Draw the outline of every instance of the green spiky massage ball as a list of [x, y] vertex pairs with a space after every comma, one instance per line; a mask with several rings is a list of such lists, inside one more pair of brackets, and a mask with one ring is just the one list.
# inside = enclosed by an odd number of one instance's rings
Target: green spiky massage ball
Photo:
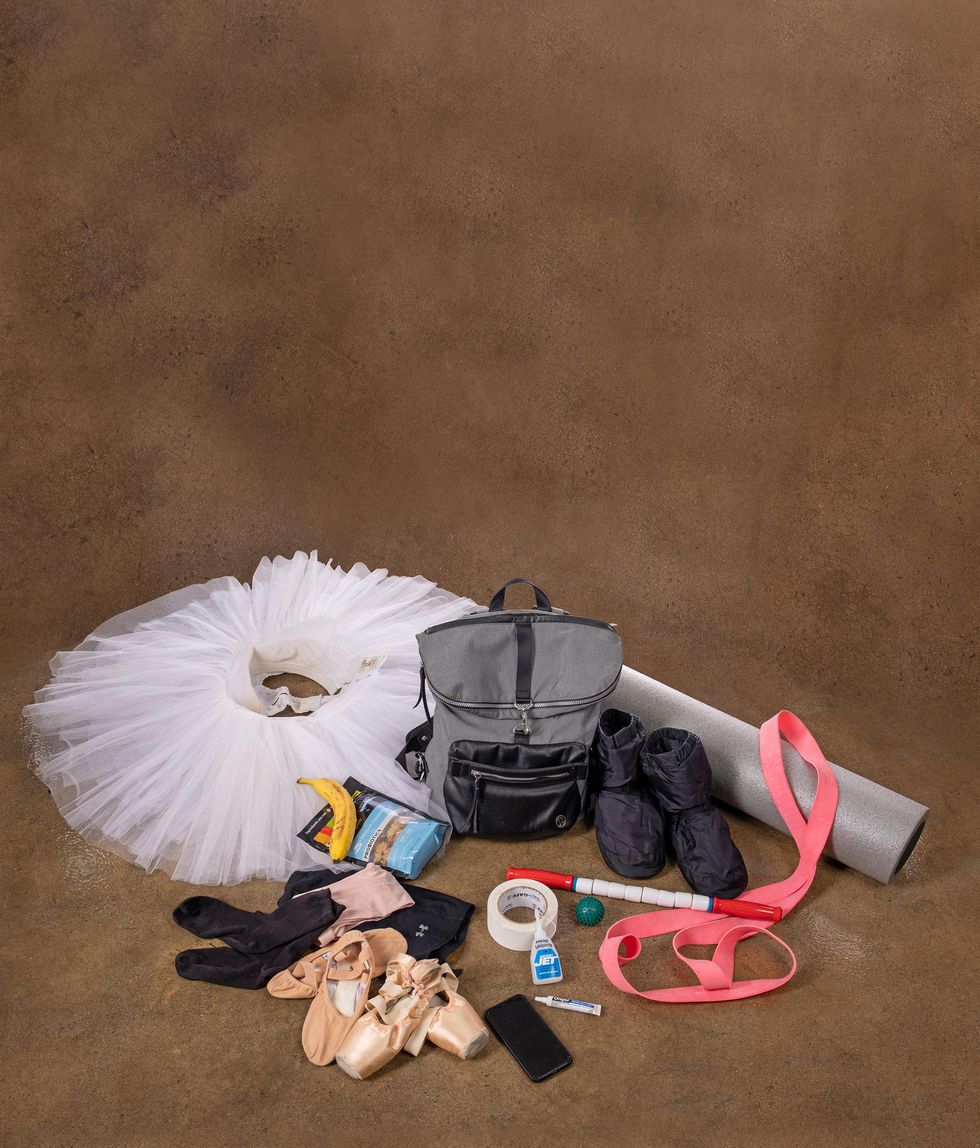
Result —
[[578, 923], [587, 926], [595, 926], [601, 922], [605, 914], [604, 906], [600, 900], [592, 896], [587, 896], [578, 901], [575, 907], [575, 915]]

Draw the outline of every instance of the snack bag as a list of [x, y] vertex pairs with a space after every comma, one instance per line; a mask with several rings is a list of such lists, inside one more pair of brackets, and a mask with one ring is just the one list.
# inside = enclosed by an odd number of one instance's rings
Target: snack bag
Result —
[[[443, 844], [449, 825], [364, 786], [354, 778], [348, 778], [343, 785], [351, 795], [357, 812], [358, 828], [345, 860], [366, 863], [373, 862], [404, 878], [415, 879]], [[328, 853], [332, 826], [332, 811], [327, 806], [299, 832], [298, 836], [317, 849]]]

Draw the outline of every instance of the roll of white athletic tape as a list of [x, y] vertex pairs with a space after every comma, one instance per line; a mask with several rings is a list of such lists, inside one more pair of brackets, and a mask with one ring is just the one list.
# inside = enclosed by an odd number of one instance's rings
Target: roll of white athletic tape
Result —
[[517, 951], [531, 951], [536, 926], [535, 921], [520, 922], [509, 919], [505, 914], [516, 908], [530, 908], [540, 919], [548, 938], [553, 937], [557, 927], [558, 903], [553, 891], [537, 881], [516, 879], [499, 884], [489, 895], [487, 906], [487, 924], [491, 937], [503, 947]]

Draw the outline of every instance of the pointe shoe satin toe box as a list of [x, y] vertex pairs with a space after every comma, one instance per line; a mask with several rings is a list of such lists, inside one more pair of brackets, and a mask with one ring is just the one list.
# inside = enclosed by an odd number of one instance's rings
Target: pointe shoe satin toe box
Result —
[[427, 1030], [427, 1037], [432, 1043], [463, 1060], [472, 1059], [485, 1047], [489, 1039], [489, 1032], [472, 1005], [454, 992], [449, 1003], [438, 1009], [436, 1015]]
[[366, 1012], [353, 1027], [336, 1056], [336, 1063], [346, 1073], [356, 1079], [366, 1079], [403, 1051], [416, 1056], [426, 1040], [462, 1059], [471, 1059], [485, 1046], [490, 1036], [475, 1010], [457, 991], [458, 980], [448, 965], [432, 959], [417, 961], [405, 955], [390, 962], [386, 981], [379, 994], [368, 1002]]

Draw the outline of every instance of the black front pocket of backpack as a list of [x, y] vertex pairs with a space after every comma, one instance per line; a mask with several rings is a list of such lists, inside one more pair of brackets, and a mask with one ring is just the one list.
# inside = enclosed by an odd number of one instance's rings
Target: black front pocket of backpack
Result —
[[577, 822], [582, 806], [582, 791], [587, 773], [588, 751], [583, 743], [544, 745], [458, 741], [450, 746], [448, 770], [444, 786], [444, 798], [455, 831], [461, 834], [485, 837], [543, 837], [565, 831]]

